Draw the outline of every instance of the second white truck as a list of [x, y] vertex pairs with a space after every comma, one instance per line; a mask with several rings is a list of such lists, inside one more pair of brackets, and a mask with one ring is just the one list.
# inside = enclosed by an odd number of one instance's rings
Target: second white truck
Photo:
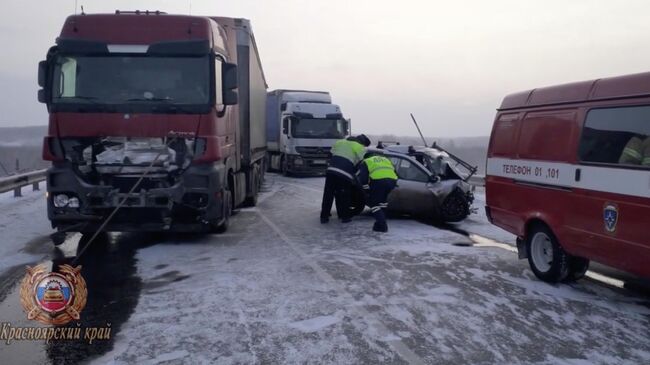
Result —
[[339, 106], [332, 103], [329, 92], [296, 90], [274, 90], [267, 93], [267, 107], [266, 118], [268, 165], [270, 170], [280, 171], [284, 174], [309, 175], [324, 174], [328, 164], [332, 145], [338, 140], [350, 135], [350, 122], [344, 118]]

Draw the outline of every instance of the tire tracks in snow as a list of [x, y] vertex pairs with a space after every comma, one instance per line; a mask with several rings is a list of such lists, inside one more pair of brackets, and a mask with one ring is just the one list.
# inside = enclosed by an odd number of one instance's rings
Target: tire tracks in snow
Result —
[[[380, 338], [400, 338], [394, 334], [379, 320], [372, 314], [363, 308], [363, 304], [358, 301], [349, 293], [330, 275], [314, 260], [309, 257], [299, 246], [299, 244], [291, 239], [288, 235], [283, 232], [281, 228], [272, 221], [263, 213], [260, 210], [254, 211], [276, 234], [283, 242], [289, 246], [291, 250], [311, 268], [321, 280], [325, 282], [337, 292], [339, 296], [345, 299], [348, 304], [357, 303], [357, 306], [351, 305], [348, 307], [356, 312], [357, 316], [363, 319], [380, 334]], [[384, 340], [378, 340], [384, 342], [396, 353], [404, 360], [411, 364], [425, 364], [425, 361], [412, 350], [400, 339]]]

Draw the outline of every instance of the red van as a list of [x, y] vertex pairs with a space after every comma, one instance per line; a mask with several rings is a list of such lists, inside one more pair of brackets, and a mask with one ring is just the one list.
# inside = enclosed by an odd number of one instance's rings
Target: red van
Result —
[[549, 282], [572, 281], [583, 276], [591, 260], [644, 277], [650, 276], [650, 72], [534, 89], [506, 96], [497, 112], [489, 143], [486, 178], [486, 212], [490, 222], [516, 235], [519, 258], [527, 258], [534, 274], [542, 280]]

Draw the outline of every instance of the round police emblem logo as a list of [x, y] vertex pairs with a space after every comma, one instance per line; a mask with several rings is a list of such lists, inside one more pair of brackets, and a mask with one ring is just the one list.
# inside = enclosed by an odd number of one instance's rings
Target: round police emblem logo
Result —
[[604, 227], [607, 233], [615, 233], [617, 224], [619, 216], [618, 208], [615, 204], [611, 203], [606, 203], [604, 206], [603, 216], [604, 220]]
[[80, 273], [81, 266], [73, 267], [69, 265], [60, 265], [58, 272], [50, 272], [46, 263], [32, 267], [27, 267], [27, 272], [21, 284], [20, 293], [21, 304], [27, 314], [27, 318], [49, 325], [63, 325], [74, 319], [78, 320], [87, 300], [87, 290], [85, 281]]

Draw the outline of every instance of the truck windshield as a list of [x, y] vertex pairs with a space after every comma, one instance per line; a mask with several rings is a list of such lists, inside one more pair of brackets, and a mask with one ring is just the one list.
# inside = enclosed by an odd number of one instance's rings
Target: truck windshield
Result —
[[115, 105], [126, 104], [151, 104], [208, 105], [210, 95], [209, 60], [208, 56], [194, 57], [153, 57], [144, 55], [130, 56], [83, 56], [59, 55], [55, 62], [52, 83], [52, 103], [56, 105], [71, 104]]
[[333, 138], [337, 139], [344, 138], [347, 134], [347, 123], [345, 120], [337, 119], [315, 119], [303, 118], [305, 119], [292, 118], [291, 135], [295, 138]]

